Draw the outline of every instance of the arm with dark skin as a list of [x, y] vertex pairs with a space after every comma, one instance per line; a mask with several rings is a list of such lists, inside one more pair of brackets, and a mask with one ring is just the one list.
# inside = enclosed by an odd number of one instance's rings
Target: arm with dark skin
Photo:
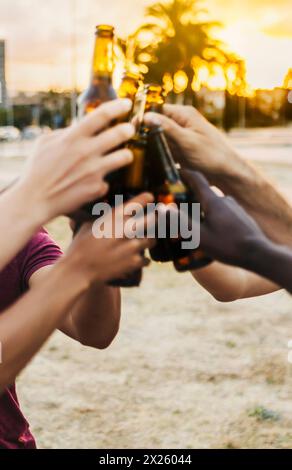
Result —
[[[202, 171], [213, 185], [219, 187], [222, 191], [235, 197], [240, 203], [255, 219], [270, 238], [277, 242], [292, 246], [292, 208], [285, 199], [275, 188], [271, 182], [249, 163], [239, 156], [229, 143], [223, 133], [219, 131], [204, 118], [195, 108], [182, 106], [166, 105], [164, 109], [164, 115], [150, 113], [145, 116], [145, 121], [150, 125], [162, 125], [170, 142], [174, 155], [182, 167]], [[205, 268], [197, 270], [192, 273], [195, 279], [219, 301], [227, 302], [266, 294], [279, 289], [276, 284], [256, 274], [239, 267], [225, 265], [219, 262], [215, 262]]]
[[149, 124], [160, 124], [164, 128], [173, 150], [174, 155], [183, 168], [187, 168], [203, 172], [212, 185], [216, 185], [227, 195], [231, 195], [254, 217], [268, 237], [277, 242], [292, 246], [292, 207], [269, 179], [250, 163], [243, 159], [231, 146], [223, 133], [206, 120], [195, 108], [187, 106], [164, 105], [164, 115], [159, 115], [152, 113], [146, 114], [145, 121]]
[[[193, 108], [182, 106], [167, 105], [163, 108], [166, 115], [161, 115], [150, 113], [145, 116], [145, 121], [150, 125], [161, 123], [172, 147], [173, 153], [183, 168], [200, 169], [207, 175], [210, 181], [223, 189], [230, 178], [237, 193], [237, 183], [243, 198], [246, 198], [246, 205], [254, 206], [254, 210], [258, 212], [258, 219], [264, 217], [269, 227], [274, 227], [279, 219], [279, 213], [285, 212], [284, 221], [279, 221], [281, 225], [277, 227], [277, 233], [285, 233], [285, 240], [292, 238], [287, 231], [287, 227], [292, 223], [292, 210], [281, 195], [251, 166], [238, 156], [235, 151], [231, 148], [223, 134], [214, 127]], [[237, 266], [229, 266], [219, 262], [215, 262], [205, 268], [194, 271], [193, 276], [215, 299], [221, 302], [231, 302], [235, 300], [263, 295], [276, 291], [280, 288], [271, 281]], [[275, 201], [275, 207], [265, 201]], [[260, 201], [259, 204], [254, 204], [255, 200]]]
[[292, 251], [289, 247], [278, 245], [268, 239], [254, 219], [231, 197], [219, 197], [211, 189], [207, 181], [201, 174], [184, 170], [183, 175], [193, 189], [202, 205], [206, 217], [201, 226], [201, 246], [210, 256], [219, 261], [248, 270], [265, 277], [292, 292]]

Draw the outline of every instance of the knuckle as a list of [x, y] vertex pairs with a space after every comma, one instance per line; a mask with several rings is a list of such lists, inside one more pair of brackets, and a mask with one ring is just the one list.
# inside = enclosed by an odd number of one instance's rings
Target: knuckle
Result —
[[137, 254], [132, 257], [132, 266], [136, 268], [137, 267], [138, 267], [142, 266], [143, 262], [142, 256]]
[[145, 248], [150, 247], [150, 248], [155, 246], [156, 242], [157, 241], [153, 238], [151, 239], [150, 237], [149, 239], [145, 239], [144, 242], [144, 246]]
[[101, 104], [97, 111], [97, 114], [100, 119], [105, 121], [107, 122], [111, 120], [112, 118], [112, 114], [109, 109], [107, 103]]
[[185, 107], [187, 113], [190, 115], [193, 115], [194, 114], [194, 110], [195, 108], [190, 105], [188, 105], [187, 107], [186, 105], [186, 109]]
[[134, 252], [139, 252], [141, 249], [141, 241], [139, 239], [135, 238], [136, 239], [131, 240], [131, 247]]
[[120, 157], [129, 158], [133, 158], [133, 152], [129, 149], [124, 149], [120, 150], [118, 154]]
[[[78, 160], [83, 160], [87, 158], [88, 156], [88, 152], [87, 145], [85, 145], [85, 142], [80, 142], [79, 146], [77, 147], [76, 148], [76, 152]], [[66, 146], [66, 143], [65, 144]]]
[[125, 140], [129, 138], [131, 134], [130, 131], [129, 125], [127, 124], [120, 124], [116, 129], [117, 133], [117, 137], [122, 140]]

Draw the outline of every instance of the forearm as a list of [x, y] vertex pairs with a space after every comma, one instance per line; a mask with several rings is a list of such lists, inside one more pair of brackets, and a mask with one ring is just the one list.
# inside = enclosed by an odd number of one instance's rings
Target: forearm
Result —
[[253, 241], [249, 244], [248, 251], [248, 255], [245, 262], [247, 268], [271, 280], [284, 288], [292, 294], [292, 250], [288, 247], [277, 245], [267, 240], [265, 241]]
[[234, 154], [229, 168], [223, 171], [214, 178], [214, 183], [227, 195], [232, 195], [254, 218], [259, 224], [268, 237], [276, 242], [290, 246], [292, 245], [292, 208], [286, 200], [270, 181], [263, 176], [253, 165], [243, 159], [239, 156]]
[[85, 345], [101, 349], [108, 347], [115, 337], [119, 328], [120, 318], [121, 302], [120, 289], [109, 286], [103, 283], [94, 283], [77, 301], [73, 307], [70, 316], [65, 321], [61, 329], [65, 333]]
[[5, 266], [24, 246], [32, 237], [43, 223], [45, 221], [42, 217], [41, 211], [41, 207], [37, 207], [33, 202], [33, 196], [30, 194], [32, 190], [24, 185], [17, 184], [0, 195], [0, 212], [2, 215], [0, 219], [0, 244], [1, 248], [0, 259], [0, 270], [2, 270]]
[[59, 325], [63, 320], [79, 297], [84, 293], [88, 286], [84, 277], [79, 273], [77, 263], [67, 259], [59, 262], [50, 272], [42, 284], [32, 289], [28, 292], [17, 302], [0, 315], [0, 337], [2, 352], [2, 363], [0, 366], [0, 389], [10, 384], [33, 356], [39, 349], [49, 336]]
[[258, 296], [273, 292], [280, 288], [272, 282], [253, 273], [236, 266], [231, 266], [217, 262], [213, 262], [207, 267], [192, 272], [193, 276], [199, 284], [203, 287], [217, 300], [221, 302], [230, 302], [240, 299]]

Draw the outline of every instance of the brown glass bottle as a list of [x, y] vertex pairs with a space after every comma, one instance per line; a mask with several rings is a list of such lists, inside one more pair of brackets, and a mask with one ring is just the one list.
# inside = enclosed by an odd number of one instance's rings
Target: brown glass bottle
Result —
[[[96, 27], [94, 51], [92, 62], [92, 70], [91, 79], [88, 88], [78, 97], [78, 116], [80, 120], [85, 115], [93, 111], [103, 103], [116, 99], [117, 95], [114, 89], [112, 81], [114, 66], [114, 28], [109, 25], [99, 25]], [[83, 218], [92, 218], [92, 208], [96, 201], [93, 202], [86, 204], [82, 207], [81, 212]], [[114, 179], [115, 175], [110, 175], [106, 178], [110, 181]]]
[[[166, 204], [174, 203], [178, 205], [182, 203], [189, 203], [196, 202], [191, 192], [182, 181], [178, 170], [176, 166], [165, 136], [162, 127], [154, 127], [148, 131], [147, 161], [151, 170], [149, 176], [149, 190], [154, 194], [156, 202], [160, 202]], [[193, 250], [187, 249], [183, 249], [181, 244], [182, 240], [170, 237], [170, 228], [168, 225], [167, 230], [166, 238], [159, 238], [155, 247], [150, 250], [151, 258], [155, 261], [162, 262], [173, 261], [177, 271], [186, 271], [201, 268], [209, 264], [211, 260], [199, 249]]]
[[[93, 59], [92, 66], [92, 77], [88, 88], [80, 96], [78, 102], [78, 114], [80, 118], [91, 112], [103, 103], [116, 99], [117, 95], [113, 87], [112, 78], [114, 66], [114, 27], [107, 25], [101, 25], [96, 27], [96, 36]], [[141, 281], [142, 271], [128, 275], [125, 279], [111, 281], [108, 284], [119, 287], [129, 287], [139, 285]], [[115, 172], [106, 179], [114, 186], [119, 179], [120, 175]], [[81, 210], [91, 216], [92, 212], [92, 208], [95, 201], [84, 206]]]
[[[165, 99], [162, 86], [154, 83], [144, 85], [145, 103], [144, 112], [154, 112], [161, 113]], [[164, 180], [163, 169], [162, 165], [156, 165], [159, 161], [152, 153], [151, 144], [147, 148], [147, 156], [149, 176], [149, 190], [152, 191], [155, 196], [156, 202], [160, 202], [158, 200], [159, 195], [156, 191], [157, 187], [162, 186]], [[157, 238], [155, 247], [150, 250], [150, 255], [153, 260], [159, 262], [167, 262], [172, 260], [172, 256], [168, 247], [168, 242], [163, 239]], [[150, 129], [147, 129], [147, 134], [149, 134]]]
[[[139, 156], [139, 150], [141, 147], [141, 158], [144, 162], [144, 156], [142, 151], [143, 147], [140, 144], [142, 136], [139, 135], [140, 126], [137, 126], [137, 131], [136, 136], [125, 146], [133, 151], [134, 158], [132, 164], [115, 172], [112, 176], [110, 183], [110, 188], [107, 199], [110, 204], [114, 206], [115, 204], [115, 195], [123, 195], [125, 202], [139, 192], [134, 192], [133, 196], [128, 196], [127, 185], [131, 178], [138, 180], [143, 176], [138, 172], [140, 171], [139, 164], [140, 159]], [[121, 98], [129, 98], [133, 103], [133, 107], [126, 120], [133, 121], [134, 119], [134, 106], [136, 102], [136, 98], [140, 85], [140, 75], [132, 73], [125, 73], [118, 92], [118, 96]]]
[[[121, 184], [119, 193], [123, 195], [124, 202], [128, 201], [128, 200], [146, 190], [148, 186], [147, 177], [147, 172], [145, 172], [147, 140], [147, 136], [142, 127], [139, 132], [129, 143], [127, 147], [133, 152], [133, 160], [131, 164], [123, 170], [120, 182]], [[142, 280], [142, 268], [121, 279], [115, 280], [110, 282], [110, 285], [122, 287], [132, 287], [139, 286]], [[113, 206], [114, 202], [115, 201], [111, 201]]]
[[92, 74], [89, 86], [80, 96], [78, 100], [78, 114], [80, 118], [97, 108], [102, 103], [116, 99], [117, 95], [112, 84], [112, 78], [114, 66], [114, 27], [107, 25], [100, 25], [96, 27], [96, 35], [93, 59], [92, 64]]

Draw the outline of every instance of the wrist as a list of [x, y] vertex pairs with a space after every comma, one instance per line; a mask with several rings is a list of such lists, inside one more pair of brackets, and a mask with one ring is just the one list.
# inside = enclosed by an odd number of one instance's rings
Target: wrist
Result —
[[231, 148], [228, 155], [226, 155], [226, 163], [222, 163], [222, 165], [217, 169], [215, 174], [213, 175], [216, 185], [226, 193], [236, 194], [241, 192], [242, 188], [243, 188], [255, 183], [255, 172], [251, 165], [244, 160], [236, 151]]
[[10, 197], [13, 199], [12, 203], [16, 218], [19, 215], [23, 219], [24, 214], [30, 214], [26, 219], [27, 223], [28, 223], [36, 229], [49, 221], [49, 215], [45, 203], [41, 200], [40, 195], [40, 191], [34, 189], [25, 181], [20, 180], [11, 189]]
[[69, 269], [75, 270], [82, 279], [86, 286], [86, 290], [91, 289], [93, 285], [97, 286], [104, 283], [103, 277], [97, 271], [95, 267], [94, 263], [92, 263], [85, 251], [88, 249], [88, 245], [84, 239], [79, 241], [74, 240], [65, 257], [63, 258], [67, 260], [70, 267]]
[[90, 287], [92, 283], [92, 280], [88, 272], [83, 268], [83, 264], [79, 253], [72, 252], [69, 254], [64, 256], [60, 259], [56, 265], [56, 269], [58, 270], [58, 276], [62, 279], [70, 279], [70, 285], [72, 285], [76, 291], [76, 295], [80, 295], [87, 291]]
[[274, 251], [275, 246], [273, 242], [268, 239], [264, 237], [259, 238], [251, 238], [245, 241], [243, 251], [245, 253], [244, 260], [242, 267], [246, 269], [257, 273], [261, 275], [265, 274], [266, 265], [271, 255]]

